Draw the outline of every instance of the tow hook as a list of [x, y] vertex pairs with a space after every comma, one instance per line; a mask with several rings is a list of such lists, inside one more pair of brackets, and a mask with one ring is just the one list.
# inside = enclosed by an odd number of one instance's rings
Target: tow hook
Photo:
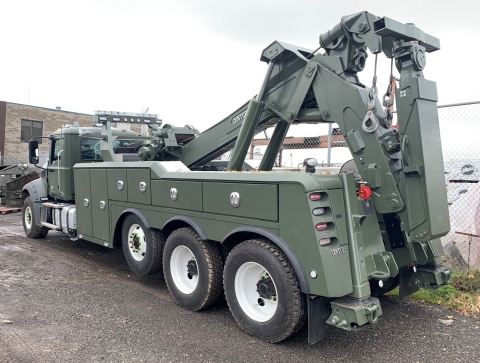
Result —
[[379, 300], [373, 297], [370, 297], [362, 299], [358, 299], [351, 297], [345, 297], [331, 302], [332, 312], [330, 316], [326, 321], [327, 324], [346, 330], [357, 330], [369, 325], [377, 324], [378, 318], [382, 315], [382, 311]]
[[367, 317], [368, 322], [373, 325], [374, 323], [375, 325], [378, 321], [378, 316], [377, 312], [379, 308], [376, 304], [373, 304], [373, 305], [366, 307], [364, 307], [364, 312]]

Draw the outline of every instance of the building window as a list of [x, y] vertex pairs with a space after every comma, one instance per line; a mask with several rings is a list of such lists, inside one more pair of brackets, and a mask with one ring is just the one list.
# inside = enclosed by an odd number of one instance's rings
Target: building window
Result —
[[[27, 142], [33, 138], [43, 136], [43, 122], [28, 120], [21, 120], [21, 141], [23, 142]], [[42, 138], [37, 138], [39, 144], [43, 143], [42, 142]]]

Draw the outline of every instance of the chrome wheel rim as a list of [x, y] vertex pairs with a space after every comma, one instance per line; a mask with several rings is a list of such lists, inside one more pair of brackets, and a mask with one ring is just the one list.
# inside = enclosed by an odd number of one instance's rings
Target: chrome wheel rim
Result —
[[[189, 248], [183, 245], [177, 247], [174, 249], [170, 258], [170, 270], [173, 281], [178, 290], [185, 294], [190, 294], [197, 288], [199, 280], [199, 271], [195, 256]], [[192, 273], [191, 268], [189, 270], [189, 265], [191, 266], [195, 265], [196, 269], [196, 274]]]
[[[275, 283], [267, 270], [259, 264], [252, 262], [247, 262], [240, 266], [236, 273], [235, 280], [235, 293], [239, 304], [244, 313], [253, 320], [259, 322], [265, 322], [269, 320], [275, 315], [278, 305], [278, 294]], [[262, 297], [258, 290], [258, 283], [261, 281], [266, 281], [271, 278], [275, 295], [268, 297]]]
[[133, 258], [133, 259], [137, 261], [141, 261], [145, 258], [147, 250], [146, 237], [144, 232], [140, 225], [134, 224], [129, 228], [128, 235], [128, 243], [130, 254]]
[[31, 229], [33, 223], [33, 219], [32, 212], [30, 207], [26, 207], [25, 210], [24, 216], [25, 224], [27, 228], [27, 229]]

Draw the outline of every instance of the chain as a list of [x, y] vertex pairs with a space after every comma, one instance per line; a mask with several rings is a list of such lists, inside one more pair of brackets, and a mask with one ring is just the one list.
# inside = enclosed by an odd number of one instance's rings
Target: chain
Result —
[[377, 85], [376, 87], [377, 79], [377, 60], [378, 54], [375, 54], [375, 64], [373, 80], [368, 96], [368, 110], [366, 115], [362, 123], [362, 127], [365, 132], [375, 132], [379, 125], [379, 122], [376, 116], [374, 111], [376, 103], [377, 95]]
[[376, 87], [377, 79], [377, 64], [378, 52], [375, 56], [374, 76], [373, 77], [372, 86], [370, 89], [369, 95], [368, 110], [373, 111], [375, 107], [375, 103], [377, 94], [377, 85]]
[[394, 94], [392, 89], [393, 85], [393, 83], [395, 80], [393, 73], [393, 56], [391, 59], [391, 71], [390, 75], [389, 84], [387, 88], [387, 90], [383, 97], [383, 105], [385, 108], [385, 126], [390, 127], [392, 123], [393, 115], [392, 110], [394, 102]]

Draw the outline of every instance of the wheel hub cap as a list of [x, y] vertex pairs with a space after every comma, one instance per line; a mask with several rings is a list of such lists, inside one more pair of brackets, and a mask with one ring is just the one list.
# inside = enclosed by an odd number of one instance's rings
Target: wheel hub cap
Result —
[[146, 235], [142, 228], [138, 224], [134, 224], [129, 228], [128, 235], [128, 240], [129, 250], [131, 255], [136, 261], [140, 261], [144, 259], [146, 255], [147, 249]]
[[131, 237], [130, 243], [132, 247], [133, 251], [138, 253], [140, 251], [140, 247], [141, 243], [138, 234], [134, 233]]
[[198, 275], [198, 270], [196, 261], [192, 259], [192, 260], [189, 261], [187, 265], [187, 274], [189, 279], [192, 279], [193, 277]]
[[30, 229], [32, 226], [33, 219], [32, 216], [32, 212], [30, 207], [26, 207], [25, 212], [25, 223], [27, 228]]
[[268, 278], [263, 278], [258, 281], [256, 285], [257, 286], [257, 290], [256, 290], [259, 294], [261, 298], [268, 299], [273, 298], [271, 297], [276, 296], [276, 292], [275, 287], [271, 278], [267, 277]]

